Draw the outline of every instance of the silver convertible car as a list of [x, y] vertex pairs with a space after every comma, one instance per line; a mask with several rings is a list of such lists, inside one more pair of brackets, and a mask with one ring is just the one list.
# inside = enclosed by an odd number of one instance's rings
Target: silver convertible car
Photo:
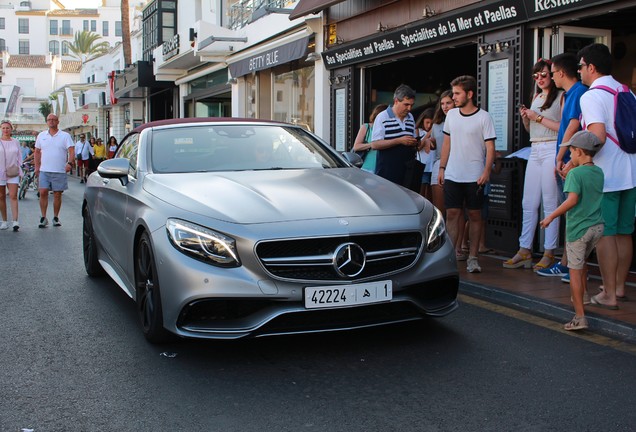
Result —
[[82, 205], [84, 266], [89, 276], [109, 275], [135, 302], [143, 333], [150, 342], [158, 343], [178, 337], [223, 339], [353, 329], [447, 315], [457, 308], [458, 274], [453, 247], [448, 240], [441, 213], [419, 195], [358, 168], [362, 160], [352, 152], [340, 155], [317, 137], [298, 126], [275, 122], [219, 118], [163, 120], [142, 125], [123, 138], [115, 158], [102, 162], [88, 180]]

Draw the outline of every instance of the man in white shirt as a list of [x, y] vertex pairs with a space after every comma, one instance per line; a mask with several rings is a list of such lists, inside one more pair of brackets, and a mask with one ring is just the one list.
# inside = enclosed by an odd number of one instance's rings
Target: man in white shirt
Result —
[[81, 134], [79, 138], [80, 138], [75, 144], [75, 154], [77, 161], [76, 166], [77, 174], [82, 180], [84, 177], [82, 171], [82, 154], [83, 150], [87, 144], [86, 138], [85, 134]]
[[447, 229], [456, 251], [460, 250], [459, 235], [464, 225], [464, 204], [469, 218], [469, 227], [470, 249], [467, 261], [467, 272], [478, 273], [482, 271], [478, 261], [478, 253], [483, 221], [481, 215], [484, 199], [484, 188], [489, 179], [495, 155], [495, 143], [496, 135], [493, 121], [489, 113], [477, 107], [474, 100], [476, 96], [476, 79], [471, 76], [460, 76], [451, 82], [454, 103], [455, 107], [448, 112], [444, 125], [444, 139], [440, 161], [438, 184], [444, 185], [444, 195], [447, 218]]
[[58, 129], [59, 119], [55, 114], [48, 114], [47, 119], [48, 130], [39, 133], [35, 145], [35, 172], [39, 177], [39, 184], [41, 217], [38, 227], [43, 228], [48, 227], [48, 220], [46, 216], [48, 206], [49, 188], [53, 191], [54, 200], [53, 207], [54, 214], [53, 225], [57, 227], [61, 226], [59, 216], [62, 200], [62, 192], [68, 188], [67, 173], [72, 170], [75, 154], [73, 141], [70, 135], [66, 132]]
[[617, 137], [614, 124], [615, 116], [614, 95], [597, 87], [606, 86], [614, 90], [623, 86], [611, 76], [612, 56], [607, 46], [596, 43], [585, 47], [577, 53], [579, 71], [582, 83], [591, 87], [581, 98], [582, 123], [587, 130], [593, 133], [605, 144], [594, 158], [594, 163], [602, 169], [605, 177], [601, 206], [605, 227], [603, 236], [596, 246], [598, 260], [603, 282], [603, 292], [591, 298], [592, 305], [609, 309], [618, 309], [617, 300], [625, 300], [625, 284], [633, 254], [632, 237], [634, 226], [636, 199], [636, 154], [629, 154], [622, 150], [610, 137]]

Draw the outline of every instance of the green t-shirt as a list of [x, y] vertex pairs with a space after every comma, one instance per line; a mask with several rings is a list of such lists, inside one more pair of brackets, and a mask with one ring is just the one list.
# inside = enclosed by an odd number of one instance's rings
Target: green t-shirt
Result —
[[579, 199], [577, 204], [566, 213], [566, 241], [571, 242], [575, 241], [582, 237], [589, 227], [599, 224], [604, 222], [602, 217], [601, 208], [601, 202], [603, 194], [604, 176], [603, 171], [598, 167], [594, 165], [581, 165], [571, 170], [567, 175], [564, 187], [564, 191], [569, 193], [572, 192], [577, 194]]

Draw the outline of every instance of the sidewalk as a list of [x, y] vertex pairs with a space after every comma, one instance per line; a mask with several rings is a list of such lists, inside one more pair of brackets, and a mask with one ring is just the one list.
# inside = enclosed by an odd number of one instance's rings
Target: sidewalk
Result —
[[[479, 261], [483, 271], [479, 274], [467, 274], [465, 262], [458, 262], [460, 274], [460, 293], [486, 300], [564, 323], [570, 321], [574, 313], [570, 300], [569, 284], [563, 283], [559, 277], [542, 277], [537, 275], [530, 269], [503, 269], [502, 263], [507, 257], [495, 254], [481, 255]], [[626, 295], [630, 301], [618, 302], [619, 310], [608, 310], [592, 306], [586, 304], [586, 316], [590, 326], [588, 331], [602, 334], [636, 344], [636, 284], [628, 283]], [[601, 282], [597, 266], [590, 264], [590, 278], [587, 289], [590, 294], [597, 293]], [[630, 281], [635, 278], [630, 275]]]

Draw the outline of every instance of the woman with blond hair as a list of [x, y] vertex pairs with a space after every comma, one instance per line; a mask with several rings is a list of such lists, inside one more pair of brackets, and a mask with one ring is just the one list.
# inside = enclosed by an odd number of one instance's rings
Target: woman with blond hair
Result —
[[[16, 233], [19, 229], [18, 214], [18, 194], [19, 180], [22, 173], [20, 166], [21, 164], [21, 151], [19, 141], [12, 137], [13, 126], [9, 121], [5, 120], [0, 123], [1, 136], [0, 139], [0, 213], [2, 217], [0, 224], [0, 230], [5, 230], [9, 228], [6, 199], [7, 189], [9, 193], [13, 221], [12, 228]], [[13, 174], [10, 170], [17, 170]]]

